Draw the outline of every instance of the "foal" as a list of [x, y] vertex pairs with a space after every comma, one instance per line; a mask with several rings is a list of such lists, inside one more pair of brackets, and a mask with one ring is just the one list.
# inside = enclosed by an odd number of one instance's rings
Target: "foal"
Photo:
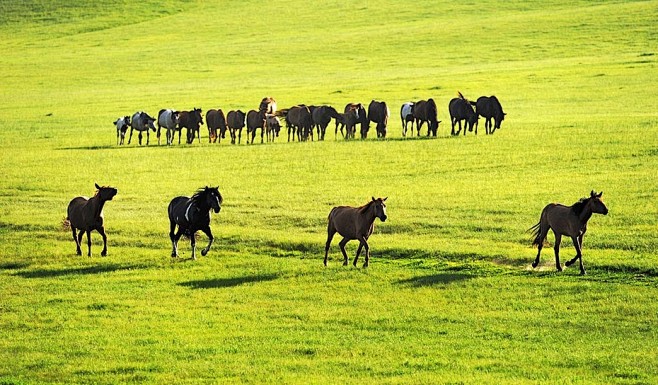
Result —
[[[104, 246], [100, 256], [107, 256], [107, 239], [103, 223], [104, 219], [102, 211], [105, 202], [111, 200], [117, 193], [117, 189], [110, 187], [101, 187], [97, 184], [94, 185], [98, 190], [94, 196], [89, 199], [85, 197], [75, 197], [69, 204], [67, 210], [67, 218], [71, 227], [73, 236], [77, 249], [77, 255], [82, 255], [81, 247], [82, 235], [86, 232], [88, 248], [88, 256], [91, 257], [91, 243], [90, 234], [92, 230], [97, 230], [102, 237]], [[76, 230], [80, 231], [76, 236]]]
[[337, 231], [343, 238], [339, 244], [342, 253], [344, 258], [343, 266], [348, 265], [348, 257], [345, 250], [345, 245], [351, 240], [355, 239], [359, 240], [360, 244], [357, 250], [353, 264], [355, 267], [361, 251], [365, 246], [365, 261], [363, 267], [368, 267], [369, 261], [369, 247], [367, 240], [373, 231], [375, 218], [379, 218], [383, 223], [387, 219], [385, 202], [387, 198], [376, 198], [372, 197], [372, 200], [365, 205], [357, 208], [346, 206], [339, 206], [332, 209], [328, 217], [328, 236], [325, 248], [325, 252], [324, 265], [327, 266], [328, 251], [334, 235]]
[[582, 257], [582, 243], [583, 237], [587, 229], [587, 223], [593, 213], [608, 215], [608, 209], [601, 200], [602, 192], [597, 194], [592, 190], [589, 198], [584, 198], [570, 207], [553, 203], [546, 206], [542, 211], [539, 223], [529, 229], [532, 230], [535, 237], [533, 244], [538, 246], [538, 252], [535, 260], [532, 264], [534, 269], [539, 263], [540, 254], [549, 229], [552, 229], [555, 236], [555, 242], [554, 249], [556, 261], [556, 267], [558, 271], [562, 271], [559, 258], [559, 249], [562, 235], [570, 236], [572, 240], [577, 253], [575, 257], [565, 263], [565, 266], [570, 266], [578, 259], [580, 262], [580, 275], [586, 274], [583, 264]]

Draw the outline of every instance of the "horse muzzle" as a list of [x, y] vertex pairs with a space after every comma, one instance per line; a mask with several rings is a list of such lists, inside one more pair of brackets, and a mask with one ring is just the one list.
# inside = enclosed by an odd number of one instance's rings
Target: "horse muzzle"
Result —
[[383, 216], [381, 216], [380, 219], [383, 223], [384, 222], [387, 220], [387, 216], [385, 215]]

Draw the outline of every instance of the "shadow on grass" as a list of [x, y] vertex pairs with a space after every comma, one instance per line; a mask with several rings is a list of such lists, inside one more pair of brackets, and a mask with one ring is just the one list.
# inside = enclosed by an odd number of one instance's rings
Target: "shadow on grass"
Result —
[[180, 286], [184, 286], [193, 289], [205, 289], [226, 288], [240, 286], [245, 284], [271, 281], [276, 279], [280, 276], [277, 274], [260, 274], [258, 275], [244, 276], [240, 277], [199, 280], [185, 282], [179, 283]]
[[26, 262], [3, 262], [5, 263], [0, 263], [0, 270], [19, 270], [28, 267], [30, 264]]
[[137, 265], [127, 265], [109, 264], [107, 265], [103, 265], [84, 267], [69, 268], [48, 270], [49, 269], [40, 269], [18, 272], [13, 275], [25, 278], [49, 278], [76, 275], [90, 275], [108, 273], [127, 270], [133, 270], [141, 267]]
[[457, 282], [466, 281], [475, 277], [469, 274], [457, 273], [438, 273], [436, 274], [426, 275], [398, 281], [397, 283], [401, 285], [407, 285], [415, 287], [422, 287], [440, 285], [446, 285]]

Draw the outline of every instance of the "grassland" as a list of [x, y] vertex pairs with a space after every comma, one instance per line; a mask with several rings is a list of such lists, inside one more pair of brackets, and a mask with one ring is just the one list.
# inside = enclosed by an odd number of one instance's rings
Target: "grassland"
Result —
[[[0, 384], [209, 383], [367, 383], [652, 384], [658, 382], [658, 268], [658, 115], [656, 111], [658, 27], [658, 1], [555, 2], [413, 3], [284, 2], [227, 1], [219, 3], [180, 1], [105, 2], [95, 6], [79, 1], [28, 1], [0, 3], [0, 67], [3, 71], [0, 101]], [[273, 95], [282, 107], [300, 103], [343, 105], [351, 101], [386, 100], [394, 113], [388, 140], [344, 141], [329, 135], [326, 142], [253, 145], [116, 146], [112, 120], [141, 109], [154, 113], [162, 107], [252, 109], [264, 95]], [[546, 248], [539, 269], [529, 267], [536, 252], [525, 230], [536, 222], [544, 205], [555, 200], [569, 205], [592, 190], [602, 190], [611, 215], [591, 218], [583, 256], [588, 275], [581, 278], [575, 268], [555, 274], [551, 248]], [[221, 213], [212, 219], [217, 240], [209, 255], [196, 261], [171, 259], [165, 206], [174, 195], [189, 194], [205, 184], [219, 185], [226, 201]], [[375, 224], [370, 269], [342, 268], [335, 239], [328, 268], [322, 267], [326, 215], [334, 204], [362, 205], [372, 196], [388, 196], [389, 222]], [[92, 195], [94, 182], [116, 186], [120, 193], [105, 209], [110, 255], [101, 259], [99, 237], [94, 235], [93, 258], [78, 257], [63, 223], [67, 202], [76, 195]], [[449, 137], [447, 103], [459, 90], [469, 97], [497, 94], [508, 114], [502, 129], [492, 136]], [[437, 139], [402, 139], [396, 110], [402, 102], [431, 97], [437, 101], [441, 123]], [[564, 241], [563, 256], [573, 255], [571, 243]], [[180, 254], [190, 256], [183, 242]]]

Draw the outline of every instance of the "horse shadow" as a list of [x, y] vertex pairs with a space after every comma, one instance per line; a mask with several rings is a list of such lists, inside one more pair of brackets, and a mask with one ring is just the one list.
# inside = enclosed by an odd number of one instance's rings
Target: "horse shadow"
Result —
[[105, 265], [99, 265], [93, 266], [58, 269], [48, 270], [50, 269], [40, 269], [17, 272], [13, 275], [28, 279], [41, 278], [53, 278], [74, 275], [90, 275], [121, 271], [126, 270], [131, 270], [141, 267], [137, 265], [128, 265], [109, 264]]
[[409, 279], [400, 280], [396, 283], [403, 286], [424, 287], [440, 285], [443, 286], [458, 282], [466, 281], [475, 277], [474, 275], [463, 273], [453, 273], [444, 272], [440, 273], [414, 277]]
[[226, 278], [221, 278], [197, 280], [182, 282], [177, 285], [187, 287], [193, 289], [215, 289], [235, 287], [251, 283], [258, 283], [272, 281], [279, 278], [279, 274], [272, 273], [268, 274], [262, 274], [246, 276]]

